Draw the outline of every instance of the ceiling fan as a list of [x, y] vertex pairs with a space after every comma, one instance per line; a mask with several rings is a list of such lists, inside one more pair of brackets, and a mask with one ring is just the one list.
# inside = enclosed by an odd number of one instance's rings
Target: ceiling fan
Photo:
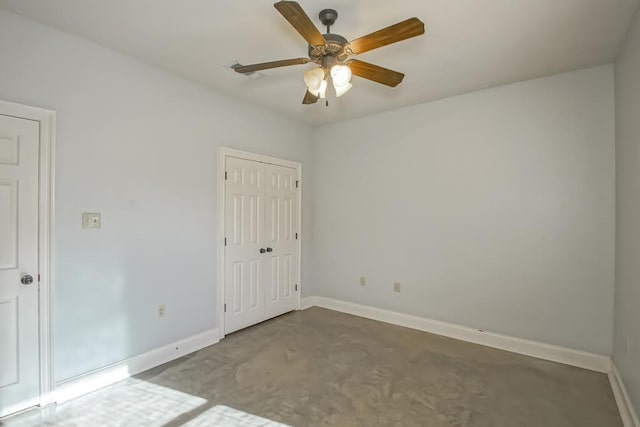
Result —
[[304, 82], [308, 86], [302, 104], [311, 104], [325, 98], [329, 76], [331, 79], [338, 98], [352, 88], [351, 78], [352, 74], [391, 87], [397, 86], [404, 79], [404, 74], [369, 63], [351, 58], [351, 56], [424, 34], [424, 23], [417, 18], [411, 18], [351, 41], [338, 34], [331, 33], [330, 28], [339, 16], [334, 9], [324, 9], [319, 14], [320, 21], [327, 27], [327, 33], [322, 35], [299, 4], [294, 1], [279, 1], [273, 5], [308, 43], [309, 58], [299, 58], [275, 61], [250, 65], [234, 65], [235, 72], [247, 74], [262, 70], [312, 62], [320, 66], [304, 72]]

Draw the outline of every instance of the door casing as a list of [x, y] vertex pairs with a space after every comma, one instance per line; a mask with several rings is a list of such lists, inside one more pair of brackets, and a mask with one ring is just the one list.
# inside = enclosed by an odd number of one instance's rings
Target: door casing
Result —
[[39, 122], [40, 126], [39, 144], [38, 185], [38, 239], [39, 333], [40, 388], [37, 404], [41, 406], [53, 403], [53, 346], [51, 333], [53, 276], [53, 246], [54, 236], [53, 232], [54, 210], [55, 131], [55, 123], [56, 115], [54, 111], [0, 100], [0, 114]]
[[302, 264], [302, 192], [303, 184], [301, 179], [302, 173], [302, 164], [298, 162], [247, 152], [227, 147], [221, 146], [219, 152], [218, 187], [218, 194], [217, 199], [218, 207], [217, 211], [218, 215], [217, 240], [217, 263], [216, 304], [219, 334], [221, 340], [225, 335], [225, 317], [224, 313], [225, 293], [225, 288], [224, 284], [225, 274], [224, 268], [225, 264], [225, 251], [224, 247], [225, 229], [225, 217], [226, 211], [225, 207], [226, 195], [225, 177], [226, 161], [227, 157], [233, 157], [265, 163], [283, 166], [295, 169], [299, 186], [297, 213], [298, 217], [298, 237], [297, 241], [298, 249], [297, 283], [299, 284], [297, 295], [297, 309], [300, 309], [301, 296], [303, 284], [301, 280], [302, 272], [301, 268]]

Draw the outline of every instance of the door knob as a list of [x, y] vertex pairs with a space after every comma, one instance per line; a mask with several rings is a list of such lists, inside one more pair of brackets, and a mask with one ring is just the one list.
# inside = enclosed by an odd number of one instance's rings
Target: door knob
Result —
[[265, 253], [267, 251], [263, 248], [260, 248], [259, 252], [261, 253]]
[[33, 278], [31, 275], [25, 274], [21, 276], [20, 280], [23, 285], [28, 285], [32, 283], [33, 283]]
[[265, 250], [268, 252], [272, 252], [273, 250], [273, 249], [269, 247]]

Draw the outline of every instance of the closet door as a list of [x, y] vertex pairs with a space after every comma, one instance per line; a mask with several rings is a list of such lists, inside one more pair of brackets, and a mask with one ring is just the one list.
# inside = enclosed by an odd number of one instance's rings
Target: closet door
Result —
[[0, 417], [13, 413], [37, 404], [40, 395], [38, 269], [38, 175], [39, 141], [40, 130], [38, 122], [26, 119], [0, 115]]
[[267, 253], [267, 264], [264, 269], [265, 297], [265, 312], [269, 318], [297, 309], [298, 247], [297, 236], [298, 226], [297, 222], [298, 214], [297, 190], [296, 186], [297, 172], [294, 168], [266, 164], [266, 206], [265, 213], [266, 225], [265, 242]]
[[225, 234], [226, 238], [225, 255], [225, 333], [230, 333], [262, 321], [266, 319], [264, 286], [265, 268], [265, 254], [259, 251], [267, 246], [264, 244], [265, 164], [249, 160], [227, 157], [226, 162], [225, 221]]

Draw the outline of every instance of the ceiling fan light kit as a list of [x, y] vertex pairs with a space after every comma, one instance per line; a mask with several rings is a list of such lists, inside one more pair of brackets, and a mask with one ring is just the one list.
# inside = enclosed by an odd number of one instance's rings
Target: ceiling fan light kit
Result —
[[352, 74], [350, 68], [346, 65], [337, 64], [332, 67], [330, 72], [334, 85], [341, 86], [348, 84], [351, 78]]
[[309, 44], [308, 53], [310, 58], [299, 58], [235, 67], [235, 71], [243, 74], [254, 73], [259, 70], [304, 64], [312, 62], [320, 66], [304, 72], [303, 79], [307, 89], [302, 104], [314, 104], [319, 98], [324, 100], [330, 77], [337, 97], [342, 96], [353, 87], [350, 79], [353, 75], [392, 87], [397, 86], [404, 79], [404, 74], [369, 63], [351, 58], [352, 56], [394, 43], [424, 34], [424, 23], [414, 17], [351, 41], [338, 34], [331, 33], [330, 28], [338, 18], [338, 13], [332, 9], [324, 9], [319, 14], [320, 21], [327, 27], [327, 34], [321, 34], [298, 3], [294, 1], [280, 1], [273, 5]]
[[334, 85], [334, 88], [336, 92], [336, 97], [340, 97], [353, 87], [353, 85], [352, 83], [348, 83], [340, 87]]
[[325, 71], [321, 68], [314, 68], [306, 71], [303, 76], [303, 79], [307, 87], [309, 92], [318, 97], [320, 92], [324, 84], [324, 89], [326, 92], [326, 75]]

